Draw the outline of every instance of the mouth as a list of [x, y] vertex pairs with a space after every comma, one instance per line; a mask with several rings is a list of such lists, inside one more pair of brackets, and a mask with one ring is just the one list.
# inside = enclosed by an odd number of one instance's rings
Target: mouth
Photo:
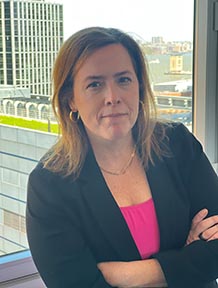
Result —
[[118, 118], [123, 116], [127, 116], [129, 114], [125, 113], [112, 113], [110, 114], [102, 115], [101, 118]]

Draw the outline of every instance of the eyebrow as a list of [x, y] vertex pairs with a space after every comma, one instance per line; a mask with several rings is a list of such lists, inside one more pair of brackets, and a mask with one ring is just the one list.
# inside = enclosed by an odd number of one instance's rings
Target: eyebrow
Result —
[[[105, 78], [105, 76], [103, 75], [89, 75], [91, 76], [87, 76], [84, 81], [84, 82], [96, 80], [101, 80]], [[113, 75], [113, 77], [117, 77], [128, 74], [132, 74], [132, 72], [128, 70], [126, 70], [124, 71], [118, 72]]]
[[130, 71], [128, 70], [124, 70], [126, 71], [123, 71], [115, 73], [114, 77], [115, 76], [116, 77], [128, 74], [134, 74]]
[[106, 78], [104, 76], [100, 75], [96, 76], [98, 75], [94, 76], [96, 75], [89, 75], [91, 76], [87, 76], [84, 81], [85, 82], [95, 80], [100, 80]]

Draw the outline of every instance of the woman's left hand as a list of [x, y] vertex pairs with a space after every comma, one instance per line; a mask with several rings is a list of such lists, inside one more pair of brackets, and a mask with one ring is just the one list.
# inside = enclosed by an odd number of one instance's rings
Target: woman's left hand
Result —
[[192, 221], [191, 229], [190, 229], [188, 237], [186, 241], [186, 246], [194, 241], [199, 240], [209, 241], [211, 240], [218, 239], [218, 215], [216, 215], [206, 218], [208, 211], [207, 209], [202, 209], [195, 215]]

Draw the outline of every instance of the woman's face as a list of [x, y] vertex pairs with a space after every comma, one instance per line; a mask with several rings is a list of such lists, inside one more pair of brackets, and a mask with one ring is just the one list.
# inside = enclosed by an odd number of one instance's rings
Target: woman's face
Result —
[[131, 137], [131, 130], [135, 123], [138, 115], [139, 97], [139, 85], [135, 71], [130, 57], [126, 49], [121, 44], [112, 44], [101, 48], [100, 48], [90, 55], [78, 71], [74, 79], [73, 99], [70, 106], [73, 111], [78, 111], [90, 139], [94, 141], [113, 141], [127, 137]]

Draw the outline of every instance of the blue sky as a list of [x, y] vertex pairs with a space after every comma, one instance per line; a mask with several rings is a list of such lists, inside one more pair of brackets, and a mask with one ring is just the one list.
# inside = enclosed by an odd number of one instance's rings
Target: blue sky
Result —
[[55, 0], [56, 2], [64, 4], [64, 29], [65, 39], [78, 30], [90, 26], [100, 26], [120, 28], [126, 32], [134, 33], [146, 41], [150, 41], [152, 36], [162, 36], [165, 41], [192, 41], [193, 29], [193, 4], [194, 0], [106, 0]]

